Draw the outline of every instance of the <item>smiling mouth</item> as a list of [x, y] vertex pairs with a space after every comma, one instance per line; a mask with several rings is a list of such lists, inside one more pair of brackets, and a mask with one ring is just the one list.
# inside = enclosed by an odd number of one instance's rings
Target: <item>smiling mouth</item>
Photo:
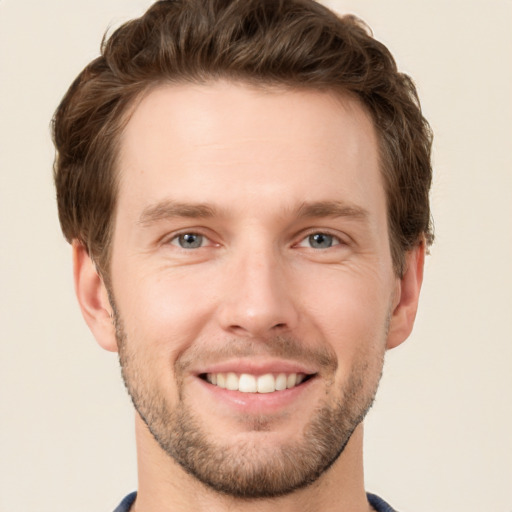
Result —
[[244, 393], [271, 393], [296, 387], [315, 376], [302, 373], [283, 373], [275, 374], [269, 373], [261, 375], [246, 374], [248, 373], [237, 374], [233, 372], [225, 373], [209, 373], [199, 375], [202, 379], [215, 386], [232, 391], [238, 391]]

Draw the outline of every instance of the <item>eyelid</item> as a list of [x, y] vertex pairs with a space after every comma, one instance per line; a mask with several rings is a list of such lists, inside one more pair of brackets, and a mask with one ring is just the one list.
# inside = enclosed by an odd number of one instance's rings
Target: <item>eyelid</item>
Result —
[[306, 242], [309, 237], [316, 234], [320, 234], [329, 236], [333, 238], [335, 242], [331, 247], [336, 247], [340, 245], [345, 246], [349, 244], [348, 236], [343, 237], [339, 232], [334, 233], [331, 229], [314, 228], [310, 228], [300, 234], [300, 239], [293, 245], [300, 247], [306, 247], [302, 244]]
[[[192, 250], [201, 248], [205, 247], [208, 240], [208, 238], [198, 233], [194, 233], [184, 233], [177, 235], [170, 239], [169, 244], [181, 249]], [[193, 247], [185, 248], [187, 247], [182, 247], [180, 243], [180, 239], [188, 235], [190, 235], [200, 239], [200, 245], [197, 247]]]
[[201, 236], [207, 243], [198, 247], [201, 248], [220, 245], [212, 240], [212, 235], [207, 234], [205, 230], [200, 228], [196, 228], [185, 228], [175, 232], [169, 233], [162, 237], [160, 243], [163, 245], [171, 245], [179, 249], [190, 251], [190, 249], [185, 249], [181, 247], [176, 243], [172, 243], [175, 241], [181, 236], [189, 234]]
[[[177, 240], [181, 235], [192, 234], [203, 237], [207, 243], [199, 247], [200, 248], [218, 246], [222, 244], [214, 241], [214, 237], [208, 229], [193, 227], [191, 228], [184, 228], [165, 235], [160, 239], [160, 244], [165, 245], [172, 245], [176, 248], [186, 250], [175, 243], [171, 243]], [[333, 238], [335, 243], [330, 247], [345, 246], [349, 245], [351, 240], [349, 236], [343, 233], [333, 232], [333, 230], [324, 228], [310, 228], [303, 231], [298, 235], [294, 237], [297, 241], [292, 244], [292, 246], [300, 246], [307, 241], [308, 237], [317, 234], [327, 235]]]

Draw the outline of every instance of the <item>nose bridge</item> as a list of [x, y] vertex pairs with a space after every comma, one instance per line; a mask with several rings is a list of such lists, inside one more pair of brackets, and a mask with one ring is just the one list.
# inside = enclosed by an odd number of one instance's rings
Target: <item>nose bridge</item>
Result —
[[270, 241], [253, 238], [250, 243], [245, 244], [237, 250], [233, 250], [228, 270], [228, 284], [221, 309], [220, 319], [224, 329], [241, 334], [255, 336], [263, 336], [291, 329], [296, 325], [298, 316], [287, 278], [287, 274], [281, 254]]

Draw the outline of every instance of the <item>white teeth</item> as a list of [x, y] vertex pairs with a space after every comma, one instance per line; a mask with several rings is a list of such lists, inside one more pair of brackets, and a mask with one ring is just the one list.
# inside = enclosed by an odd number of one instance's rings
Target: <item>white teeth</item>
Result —
[[275, 382], [275, 389], [279, 391], [287, 388], [287, 376], [284, 374], [280, 374], [276, 377]]
[[305, 374], [300, 374], [294, 373], [288, 374], [282, 373], [275, 375], [270, 373], [258, 376], [244, 373], [239, 375], [233, 372], [226, 373], [210, 373], [206, 375], [206, 380], [212, 384], [225, 389], [249, 393], [270, 393], [292, 388], [300, 384], [305, 378]]
[[226, 379], [225, 374], [223, 374], [219, 373], [218, 375], [217, 373], [217, 381], [216, 385], [219, 387], [224, 388], [226, 388]]
[[240, 375], [239, 384], [238, 390], [242, 392], [253, 393], [257, 392], [257, 383], [256, 379], [253, 375], [245, 374]]
[[257, 380], [257, 385], [258, 393], [270, 393], [276, 391], [275, 384], [275, 377], [271, 374], [264, 374], [266, 375], [259, 376]]
[[238, 390], [239, 386], [239, 380], [236, 374], [234, 373], [227, 373], [226, 378], [226, 389], [231, 390]]
[[297, 375], [293, 373], [294, 374], [289, 374], [287, 378], [287, 388], [291, 388], [295, 386], [296, 385]]

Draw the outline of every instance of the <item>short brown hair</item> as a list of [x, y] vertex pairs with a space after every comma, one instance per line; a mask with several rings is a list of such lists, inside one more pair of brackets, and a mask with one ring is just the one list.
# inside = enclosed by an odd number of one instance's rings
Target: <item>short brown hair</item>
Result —
[[53, 136], [57, 151], [54, 168], [59, 216], [63, 232], [68, 241], [77, 240], [84, 244], [100, 270], [107, 274], [117, 187], [116, 161], [120, 135], [129, 117], [130, 107], [141, 93], [159, 83], [205, 82], [221, 78], [261, 85], [340, 91], [356, 96], [372, 116], [379, 139], [382, 170], [386, 189], [391, 251], [396, 274], [403, 275], [405, 253], [423, 240], [429, 245], [433, 238], [430, 215], [429, 196], [432, 174], [430, 158], [432, 133], [422, 114], [415, 86], [408, 76], [398, 72], [396, 64], [388, 49], [372, 37], [368, 28], [354, 16], [339, 16], [312, 0], [161, 0], [152, 5], [142, 17], [125, 23], [101, 43], [101, 56], [91, 62], [76, 78], [57, 109], [53, 121]]

